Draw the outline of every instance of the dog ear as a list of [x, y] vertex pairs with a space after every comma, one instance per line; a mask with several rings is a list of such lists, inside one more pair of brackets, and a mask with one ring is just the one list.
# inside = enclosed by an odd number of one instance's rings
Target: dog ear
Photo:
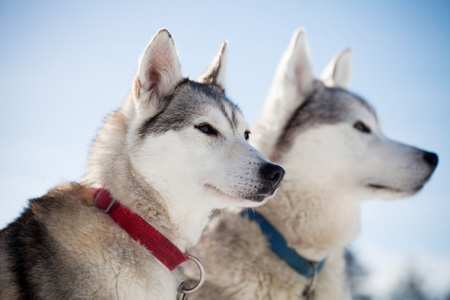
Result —
[[283, 58], [286, 62], [286, 75], [288, 79], [296, 83], [298, 93], [304, 96], [308, 96], [313, 88], [314, 77], [311, 63], [309, 47], [306, 36], [306, 32], [304, 28], [301, 28], [293, 34], [290, 45]]
[[315, 84], [310, 58], [308, 45], [306, 37], [306, 32], [303, 27], [293, 33], [290, 44], [284, 54], [279, 64], [267, 99], [265, 103], [261, 114], [252, 127], [252, 145], [254, 146], [270, 159], [276, 143], [286, 124], [290, 119], [295, 110], [302, 104], [313, 91]]
[[226, 84], [226, 67], [228, 47], [228, 43], [229, 42], [225, 41], [216, 55], [205, 73], [198, 78], [198, 82], [209, 84], [215, 84], [224, 89]]
[[329, 87], [333, 87], [348, 88], [351, 76], [352, 58], [352, 49], [347, 48], [333, 58], [325, 69], [321, 76], [321, 79], [324, 84]]
[[165, 29], [161, 29], [152, 39], [146, 48], [139, 62], [137, 73], [135, 77], [132, 89], [135, 102], [138, 108], [145, 109], [151, 108], [157, 110], [161, 109], [165, 96], [169, 94], [182, 79], [182, 74], [177, 51], [173, 40], [169, 32]]

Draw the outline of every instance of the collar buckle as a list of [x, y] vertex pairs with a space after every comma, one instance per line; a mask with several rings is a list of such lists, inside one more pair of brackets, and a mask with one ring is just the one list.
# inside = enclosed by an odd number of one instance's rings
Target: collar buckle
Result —
[[[95, 201], [94, 204], [97, 209], [101, 212], [107, 215], [115, 203], [116, 201], [116, 199], [110, 197], [108, 192], [102, 187], [95, 197]], [[107, 202], [105, 201], [110, 201], [109, 205], [105, 208], [107, 209], [101, 209], [98, 204], [97, 205], [99, 198], [103, 203], [101, 204], [105, 204]], [[101, 197], [101, 196], [104, 191], [105, 191], [104, 197]]]

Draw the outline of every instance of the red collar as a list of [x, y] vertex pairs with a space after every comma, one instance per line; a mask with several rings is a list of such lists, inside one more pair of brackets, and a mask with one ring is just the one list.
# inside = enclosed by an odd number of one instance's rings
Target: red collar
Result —
[[95, 206], [104, 213], [106, 213], [123, 229], [135, 240], [145, 247], [160, 261], [170, 270], [174, 270], [180, 264], [188, 260], [188, 257], [158, 231], [136, 214], [134, 213], [111, 197], [110, 193], [102, 187], [100, 187], [94, 192], [95, 202]]

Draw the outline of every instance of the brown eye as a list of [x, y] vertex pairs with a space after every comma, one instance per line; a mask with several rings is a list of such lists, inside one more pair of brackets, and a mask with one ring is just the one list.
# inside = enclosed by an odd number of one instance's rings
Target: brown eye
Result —
[[217, 135], [218, 133], [218, 131], [210, 125], [207, 123], [202, 123], [199, 125], [198, 125], [193, 126], [202, 132], [208, 135]]
[[246, 130], [248, 131], [245, 131], [244, 136], [245, 140], [248, 141], [249, 139], [250, 131]]
[[364, 133], [369, 133], [367, 134], [371, 133], [371, 129], [362, 122], [361, 121], [357, 121], [354, 125], [353, 127], [360, 131]]

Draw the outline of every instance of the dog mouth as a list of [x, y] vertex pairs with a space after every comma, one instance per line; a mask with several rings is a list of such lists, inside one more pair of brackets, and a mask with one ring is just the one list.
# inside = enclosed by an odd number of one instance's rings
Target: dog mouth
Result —
[[233, 200], [237, 201], [248, 200], [254, 202], [263, 202], [265, 199], [269, 197], [269, 195], [247, 195], [239, 197], [235, 196], [229, 194], [224, 192], [218, 188], [210, 184], [205, 184], [205, 188], [206, 187], [211, 190], [224, 197], [233, 199]]
[[404, 190], [392, 187], [379, 184], [374, 184], [370, 183], [366, 185], [372, 189], [382, 191], [387, 191], [393, 193], [415, 193], [422, 189], [423, 185], [419, 185], [419, 186], [408, 190]]
[[368, 184], [367, 186], [371, 188], [380, 190], [383, 189], [390, 189], [388, 190], [393, 189], [386, 186], [375, 184]]

